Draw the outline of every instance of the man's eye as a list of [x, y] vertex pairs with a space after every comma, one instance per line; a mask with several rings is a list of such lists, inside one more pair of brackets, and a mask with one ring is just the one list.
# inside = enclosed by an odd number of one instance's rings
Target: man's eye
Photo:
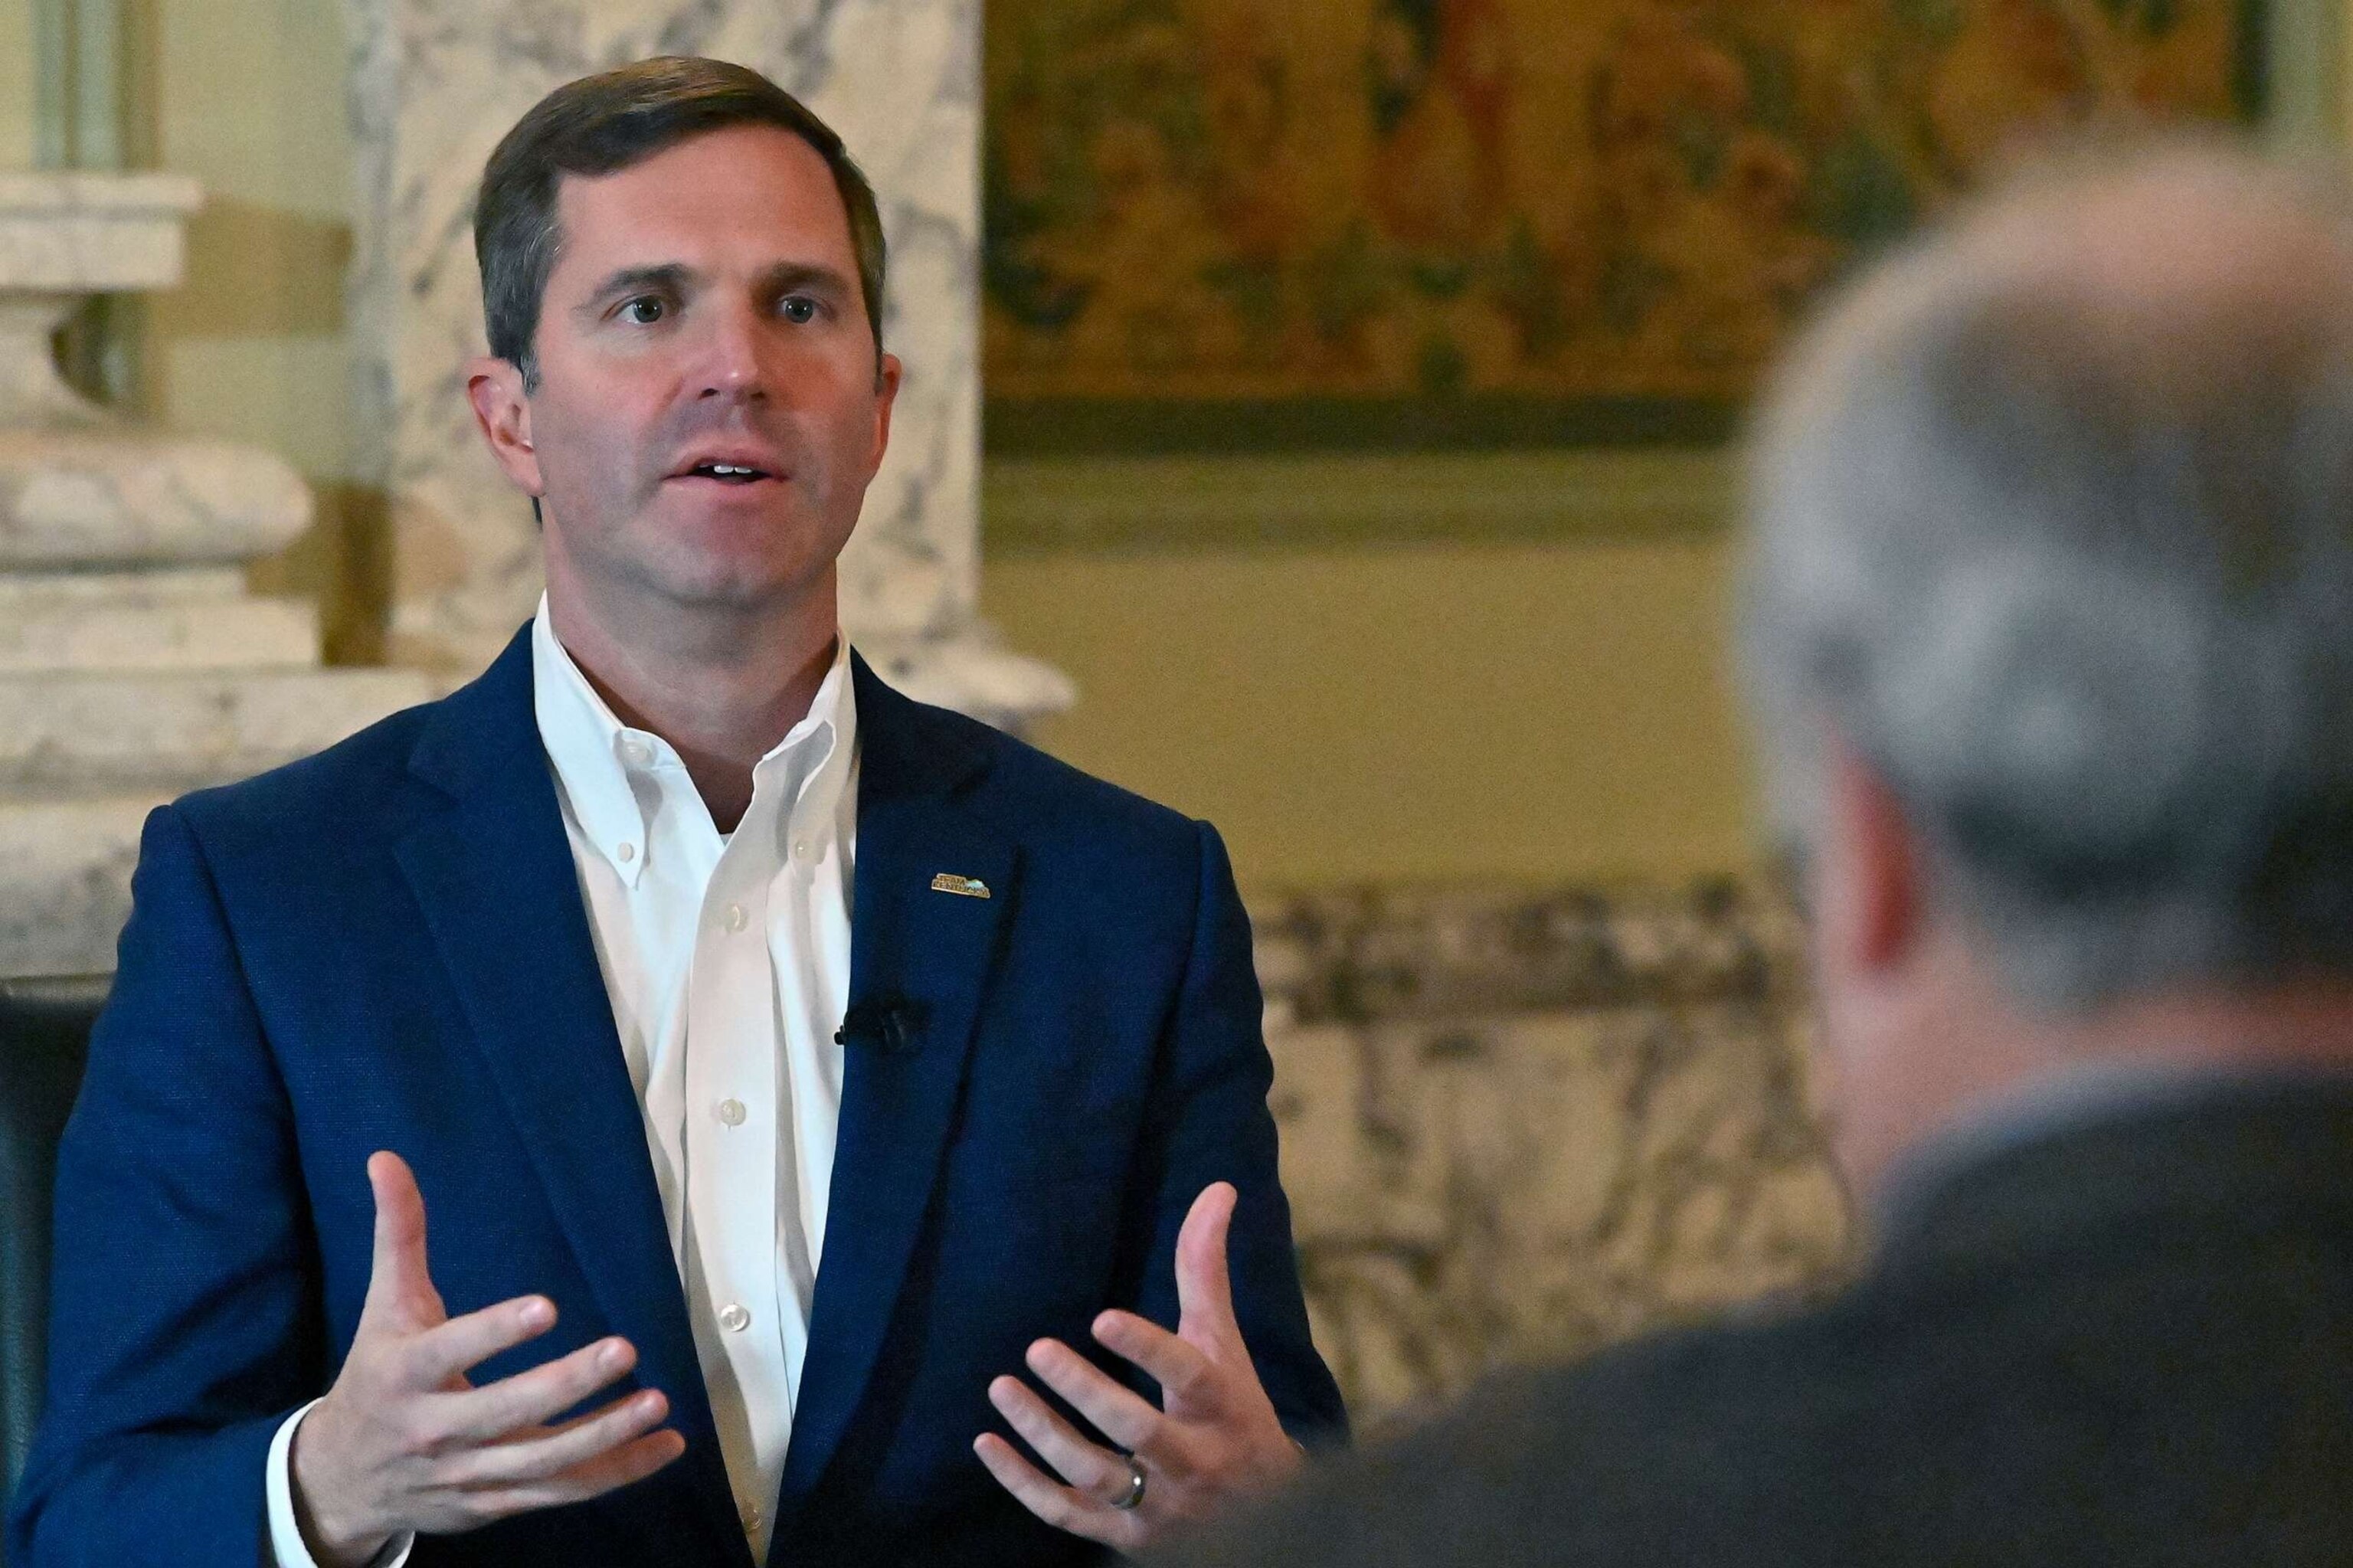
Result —
[[779, 308], [784, 319], [797, 324], [806, 324], [816, 318], [818, 307], [816, 301], [806, 296], [791, 296], [784, 300]]
[[622, 319], [635, 324], [653, 324], [667, 316], [667, 308], [665, 302], [655, 297], [641, 297], [626, 302], [618, 313]]

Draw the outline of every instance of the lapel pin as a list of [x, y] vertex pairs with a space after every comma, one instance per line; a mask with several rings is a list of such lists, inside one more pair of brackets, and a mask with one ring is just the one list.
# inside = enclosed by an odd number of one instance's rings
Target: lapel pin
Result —
[[930, 885], [933, 891], [987, 900], [993, 896], [986, 883], [977, 878], [943, 873], [934, 875]]

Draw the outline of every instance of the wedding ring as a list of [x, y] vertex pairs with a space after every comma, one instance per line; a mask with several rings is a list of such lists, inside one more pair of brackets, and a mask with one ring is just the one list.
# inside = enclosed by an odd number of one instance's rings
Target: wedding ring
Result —
[[1110, 1506], [1123, 1511], [1131, 1511], [1140, 1507], [1145, 1498], [1147, 1486], [1147, 1474], [1136, 1457], [1132, 1454], [1125, 1457], [1129, 1473], [1129, 1488], [1123, 1497], [1112, 1500]]

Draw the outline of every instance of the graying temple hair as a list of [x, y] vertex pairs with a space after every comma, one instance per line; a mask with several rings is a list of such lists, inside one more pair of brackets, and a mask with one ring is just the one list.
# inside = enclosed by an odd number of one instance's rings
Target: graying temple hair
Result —
[[[2226, 145], [2198, 143], [2073, 166], [2009, 193], [1871, 277], [1806, 341], [1766, 401], [1753, 450], [1753, 527], [1742, 639], [1778, 821], [1802, 852], [1818, 819], [1826, 732], [1833, 732], [1888, 782], [1926, 848], [1932, 904], [1966, 918], [2008, 984], [2032, 1006], [2075, 1011], [2179, 984], [2253, 984], [2313, 970], [2353, 974], [2353, 226], [2339, 185], [2279, 171]], [[2237, 287], [2203, 308], [2191, 290], [2119, 299], [2073, 217], [2103, 192], [2126, 202], [2189, 195], [2242, 251]]]

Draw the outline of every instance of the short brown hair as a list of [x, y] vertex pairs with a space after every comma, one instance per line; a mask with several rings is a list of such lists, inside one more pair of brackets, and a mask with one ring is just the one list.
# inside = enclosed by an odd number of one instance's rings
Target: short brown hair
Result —
[[537, 381], [533, 351], [543, 295], [562, 244], [556, 202], [561, 175], [601, 176], [626, 169], [694, 136], [736, 125], [771, 125], [806, 140], [825, 160], [847, 212], [863, 299], [879, 359], [881, 349], [886, 248], [876, 196], [837, 132], [790, 94], [756, 70], [701, 57], [658, 57], [569, 82], [541, 99], [502, 139], [488, 160], [475, 207], [474, 232], [491, 352], [523, 370], [527, 386]]

